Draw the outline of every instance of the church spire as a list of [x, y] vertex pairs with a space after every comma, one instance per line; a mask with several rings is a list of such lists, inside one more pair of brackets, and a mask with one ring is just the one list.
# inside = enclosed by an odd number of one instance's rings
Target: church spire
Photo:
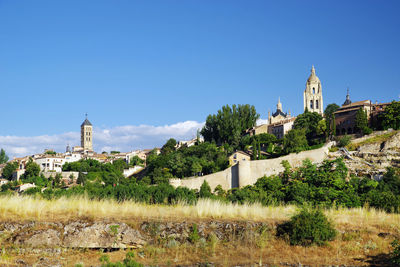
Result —
[[348, 105], [352, 103], [350, 99], [349, 92], [349, 88], [347, 88], [347, 93], [345, 103], [344, 101], [343, 105]]
[[280, 96], [278, 99], [277, 110], [278, 112], [278, 110], [282, 111], [282, 105], [280, 101]]
[[312, 65], [311, 74], [314, 75], [315, 75], [315, 70], [314, 65]]

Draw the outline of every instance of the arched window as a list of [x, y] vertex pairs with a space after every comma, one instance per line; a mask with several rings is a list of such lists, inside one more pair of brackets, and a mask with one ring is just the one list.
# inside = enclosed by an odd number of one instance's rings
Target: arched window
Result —
[[319, 104], [317, 99], [316, 101], [316, 109], [320, 108], [319, 107]]
[[310, 109], [313, 109], [313, 100], [310, 100]]
[[313, 94], [315, 94], [315, 88], [313, 86]]

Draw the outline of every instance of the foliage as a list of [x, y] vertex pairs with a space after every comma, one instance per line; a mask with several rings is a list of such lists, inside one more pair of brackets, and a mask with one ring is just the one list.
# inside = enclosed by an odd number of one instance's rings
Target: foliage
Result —
[[233, 105], [232, 108], [229, 105], [223, 106], [221, 110], [218, 110], [217, 114], [209, 115], [206, 120], [205, 126], [201, 129], [201, 134], [204, 138], [205, 141], [211, 142], [222, 143], [220, 144], [226, 143], [236, 148], [239, 144], [242, 135], [246, 130], [251, 128], [255, 126], [256, 122], [260, 115], [256, 111], [255, 107], [247, 104], [245, 105]]
[[47, 152], [46, 150], [44, 154], [49, 155], [56, 155], [57, 153], [56, 152], [51, 150], [47, 150]]
[[191, 243], [195, 243], [199, 241], [200, 237], [197, 226], [198, 225], [194, 223], [191, 228], [191, 232], [189, 234], [188, 239]]
[[157, 155], [155, 153], [148, 156], [146, 169], [144, 171], [147, 177], [151, 178], [152, 183], [157, 183], [168, 182], [169, 178], [175, 177], [179, 178], [188, 177], [195, 175], [208, 174], [226, 169], [229, 165], [227, 153], [222, 147], [218, 147], [214, 144], [207, 142], [205, 142], [191, 147], [183, 146], [177, 150], [171, 151]]
[[399, 240], [395, 239], [391, 244], [392, 248], [393, 248], [393, 252], [391, 254], [391, 259], [392, 263], [397, 264], [395, 265], [400, 265], [400, 244]]
[[293, 125], [293, 129], [305, 129], [305, 133], [307, 138], [308, 144], [309, 145], [311, 145], [322, 142], [320, 140], [321, 136], [318, 132], [318, 126], [319, 122], [323, 119], [321, 115], [315, 112], [311, 112], [305, 111], [304, 113], [299, 115], [296, 119]]
[[372, 131], [368, 126], [368, 120], [367, 113], [361, 106], [357, 111], [355, 121], [355, 130], [361, 132], [362, 135], [366, 134], [370, 134]]
[[384, 129], [392, 128], [396, 130], [400, 129], [400, 101], [392, 101], [392, 103], [387, 106], [381, 118], [382, 122], [382, 125]]
[[130, 161], [129, 165], [132, 166], [143, 166], [144, 162], [144, 160], [143, 160], [136, 155], [130, 159]]
[[177, 143], [175, 139], [171, 138], [164, 144], [164, 145], [161, 149], [161, 153], [163, 154], [167, 154], [172, 152], [175, 151], [175, 150]]
[[208, 181], [204, 181], [200, 188], [199, 195], [202, 198], [208, 198], [212, 196], [211, 188], [210, 187], [208, 183], [206, 182]]
[[281, 237], [287, 237], [291, 245], [299, 245], [304, 246], [319, 245], [317, 246], [325, 245], [327, 241], [332, 241], [336, 236], [336, 231], [332, 225], [323, 213], [319, 210], [314, 210], [302, 209], [299, 214], [294, 216], [287, 222], [282, 224], [277, 227], [277, 235]]
[[351, 137], [351, 136], [346, 135], [341, 137], [340, 137], [337, 142], [337, 146], [340, 147], [344, 147], [348, 145], [349, 143], [350, 145]]
[[28, 178], [31, 177], [39, 176], [40, 170], [40, 166], [37, 164], [30, 158], [28, 162], [25, 167], [25, 170], [24, 177]]
[[9, 158], [6, 154], [4, 149], [1, 149], [0, 152], [0, 164], [2, 164], [8, 162]]
[[334, 103], [327, 105], [327, 106], [324, 111], [324, 115], [326, 122], [327, 129], [327, 133], [328, 137], [332, 137], [332, 136], [336, 135], [336, 126], [334, 112], [340, 107], [335, 103]]
[[8, 162], [3, 169], [2, 176], [6, 179], [11, 180], [12, 178], [13, 173], [18, 169], [18, 162], [14, 161], [15, 162]]
[[290, 153], [294, 152], [298, 153], [299, 152], [307, 149], [308, 148], [308, 144], [305, 132], [307, 132], [303, 129], [291, 129], [284, 137], [283, 142], [284, 152], [286, 153]]
[[133, 251], [131, 251], [126, 253], [125, 258], [123, 261], [124, 262], [118, 262], [112, 263], [107, 255], [102, 255], [99, 260], [102, 264], [101, 267], [143, 267], [144, 265], [135, 261], [135, 255]]

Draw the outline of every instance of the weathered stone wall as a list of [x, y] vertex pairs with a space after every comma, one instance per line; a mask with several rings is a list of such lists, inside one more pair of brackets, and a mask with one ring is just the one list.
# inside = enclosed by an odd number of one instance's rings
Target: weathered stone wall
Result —
[[171, 179], [170, 184], [176, 187], [181, 186], [187, 187], [191, 189], [199, 189], [205, 180], [209, 184], [212, 190], [218, 185], [220, 185], [226, 190], [237, 187], [242, 187], [254, 184], [260, 177], [265, 176], [276, 175], [283, 171], [284, 169], [281, 164], [282, 160], [287, 160], [291, 166], [296, 167], [300, 166], [305, 159], [309, 159], [314, 163], [320, 163], [327, 158], [332, 142], [318, 149], [297, 153], [293, 153], [279, 158], [273, 159], [253, 161], [240, 161], [237, 165], [230, 167], [226, 170], [205, 176], [180, 179]]

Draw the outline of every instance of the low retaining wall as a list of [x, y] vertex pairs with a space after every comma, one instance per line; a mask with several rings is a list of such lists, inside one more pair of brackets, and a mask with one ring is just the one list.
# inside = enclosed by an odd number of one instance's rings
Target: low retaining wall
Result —
[[259, 178], [265, 175], [267, 176], [276, 175], [284, 171], [284, 167], [280, 164], [283, 160], [287, 160], [292, 167], [299, 167], [305, 159], [309, 159], [314, 163], [320, 163], [328, 157], [329, 149], [333, 143], [331, 142], [318, 149], [300, 152], [301, 153], [293, 153], [279, 158], [253, 161], [241, 161], [237, 164], [223, 171], [199, 177], [194, 177], [179, 179], [170, 179], [170, 184], [176, 187], [180, 186], [187, 187], [191, 189], [199, 189], [205, 180], [209, 184], [212, 190], [219, 185], [225, 190], [254, 184]]

